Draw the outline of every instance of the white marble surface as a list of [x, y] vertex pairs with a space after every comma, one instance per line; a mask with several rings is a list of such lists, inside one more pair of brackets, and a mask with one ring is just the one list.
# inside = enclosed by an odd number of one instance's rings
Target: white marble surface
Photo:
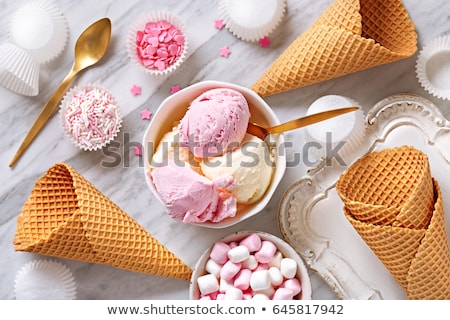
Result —
[[[238, 230], [257, 229], [280, 235], [277, 223], [278, 204], [285, 189], [306, 172], [304, 164], [288, 168], [277, 192], [265, 210], [260, 214], [235, 226], [220, 230], [186, 225], [171, 220], [146, 186], [142, 165], [129, 146], [123, 146], [127, 133], [131, 142], [140, 142], [149, 121], [140, 118], [140, 111], [147, 108], [154, 112], [163, 99], [168, 96], [172, 85], [184, 87], [202, 80], [218, 80], [250, 87], [273, 60], [330, 4], [331, 0], [312, 1], [302, 0], [287, 0], [287, 15], [279, 27], [271, 36], [272, 42], [268, 48], [262, 48], [256, 43], [248, 43], [237, 39], [225, 29], [220, 31], [214, 28], [214, 21], [217, 17], [216, 1], [129, 0], [125, 1], [99, 0], [95, 2], [84, 0], [77, 1], [57, 0], [69, 24], [70, 34], [68, 46], [60, 57], [41, 68], [40, 93], [37, 97], [24, 97], [1, 87], [0, 122], [0, 299], [14, 299], [14, 278], [20, 267], [28, 261], [45, 257], [29, 253], [14, 252], [13, 241], [17, 217], [36, 180], [55, 162], [65, 162], [70, 164], [184, 261], [193, 267], [197, 259], [210, 243], [223, 236]], [[102, 152], [83, 152], [76, 149], [64, 135], [55, 115], [15, 167], [11, 169], [8, 164], [40, 109], [71, 67], [74, 45], [77, 37], [89, 24], [102, 17], [110, 17], [113, 26], [112, 43], [106, 56], [100, 64], [76, 77], [72, 85], [92, 82], [102, 85], [112, 93], [119, 103], [124, 117], [124, 124], [120, 135], [122, 164], [113, 168], [105, 168], [102, 163], [109, 160]], [[282, 122], [303, 115], [314, 100], [328, 94], [346, 95], [360, 102], [365, 111], [386, 96], [399, 93], [415, 93], [431, 99], [448, 119], [450, 102], [431, 97], [419, 84], [415, 76], [416, 55], [408, 59], [266, 98]], [[188, 56], [182, 67], [169, 76], [153, 77], [145, 74], [129, 61], [126, 50], [127, 32], [132, 23], [141, 13], [155, 9], [171, 10], [185, 21], [190, 45]], [[125, 271], [106, 266], [56, 258], [68, 265], [74, 273], [78, 287], [78, 299], [188, 299], [188, 282]], [[435, 37], [450, 33], [450, 1], [436, 0], [426, 3], [418, 0], [405, 0], [404, 4], [416, 25], [419, 49]], [[6, 42], [11, 14], [25, 1], [0, 0], [0, 43]], [[336, 299], [335, 295], [321, 279], [312, 274], [314, 299]], [[295, 150], [301, 150], [303, 143], [303, 128], [286, 134], [286, 140], [294, 142], [294, 147], [289, 149], [288, 159]], [[228, 45], [232, 53], [228, 58], [219, 57], [219, 49]], [[142, 86], [142, 95], [134, 96], [129, 92], [133, 84]]]

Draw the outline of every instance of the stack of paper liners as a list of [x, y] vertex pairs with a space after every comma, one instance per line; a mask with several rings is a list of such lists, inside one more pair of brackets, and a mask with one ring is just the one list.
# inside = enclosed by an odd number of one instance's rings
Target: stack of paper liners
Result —
[[370, 153], [356, 162], [337, 180], [336, 187], [338, 194], [344, 203], [344, 211], [347, 219], [388, 269], [410, 299], [450, 299], [450, 258], [441, 191], [436, 180], [431, 177], [427, 155], [412, 147], [403, 146]]
[[190, 280], [192, 270], [129, 216], [72, 168], [62, 163], [53, 166], [37, 181], [17, 220], [17, 226], [14, 242], [16, 251], [26, 251], [45, 255], [79, 260], [88, 262], [112, 265], [121, 269], [186, 280]]
[[412, 56], [417, 51], [417, 36], [414, 25], [409, 16], [401, 0], [335, 0], [326, 11], [321, 14], [308, 30], [298, 37], [274, 62], [256, 82], [251, 88], [261, 96], [267, 96], [345, 75]]

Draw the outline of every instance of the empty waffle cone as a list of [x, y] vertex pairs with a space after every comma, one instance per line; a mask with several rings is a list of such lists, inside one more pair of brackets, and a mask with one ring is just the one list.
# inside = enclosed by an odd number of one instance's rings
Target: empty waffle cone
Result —
[[111, 265], [122, 269], [173, 278], [189, 280], [192, 270], [128, 215], [67, 164], [61, 163], [53, 166], [37, 181], [18, 218], [14, 243], [16, 251], [24, 251], [51, 256], [79, 260], [87, 262]]
[[427, 156], [413, 147], [403, 146], [370, 153], [353, 164], [337, 181], [336, 189], [344, 204], [345, 216], [368, 245], [391, 273], [410, 299], [450, 299], [450, 257], [441, 192], [438, 183], [431, 176]]
[[285, 50], [253, 85], [252, 90], [262, 96], [267, 96], [316, 83], [395, 61], [412, 56], [417, 50], [417, 34], [413, 23], [401, 0], [335, 0], [317, 19], [308, 30], [302, 34]]

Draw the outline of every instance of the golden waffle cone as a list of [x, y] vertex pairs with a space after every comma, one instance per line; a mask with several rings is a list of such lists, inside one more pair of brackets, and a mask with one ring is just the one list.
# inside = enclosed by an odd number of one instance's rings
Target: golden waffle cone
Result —
[[[339, 179], [336, 184], [336, 189], [344, 204], [345, 216], [402, 287], [410, 299], [450, 299], [450, 258], [441, 192], [437, 182], [432, 179], [426, 155], [412, 147], [404, 146], [370, 153], [353, 164]], [[429, 190], [431, 185], [431, 195]]]
[[401, 0], [335, 0], [317, 19], [310, 28], [301, 35], [285, 50], [253, 85], [251, 89], [263, 97], [338, 77], [412, 56], [417, 50], [417, 34], [414, 26]]
[[16, 251], [25, 251], [52, 256], [110, 265], [123, 269], [150, 274], [186, 280], [190, 280], [192, 270], [128, 215], [67, 164], [60, 163], [53, 166], [37, 181], [18, 218], [14, 243]]

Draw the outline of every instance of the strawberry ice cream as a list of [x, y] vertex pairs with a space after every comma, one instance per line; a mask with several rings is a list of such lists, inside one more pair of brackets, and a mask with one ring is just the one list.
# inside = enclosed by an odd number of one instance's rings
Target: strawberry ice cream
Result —
[[233, 217], [236, 213], [236, 199], [228, 193], [234, 186], [234, 180], [232, 176], [228, 175], [223, 175], [214, 180], [210, 180], [194, 171], [188, 166], [179, 166], [173, 160], [169, 160], [167, 166], [159, 167], [155, 168], [152, 172], [151, 177], [168, 211], [168, 213], [173, 219], [187, 223], [200, 223], [208, 221], [217, 222], [229, 217]]
[[239, 92], [235, 90], [226, 88], [217, 88], [205, 92], [196, 98], [191, 104], [180, 124], [180, 143], [188, 147], [195, 157], [204, 158], [221, 155], [230, 150], [238, 148], [246, 133], [247, 128], [250, 115], [248, 104], [244, 96]]

